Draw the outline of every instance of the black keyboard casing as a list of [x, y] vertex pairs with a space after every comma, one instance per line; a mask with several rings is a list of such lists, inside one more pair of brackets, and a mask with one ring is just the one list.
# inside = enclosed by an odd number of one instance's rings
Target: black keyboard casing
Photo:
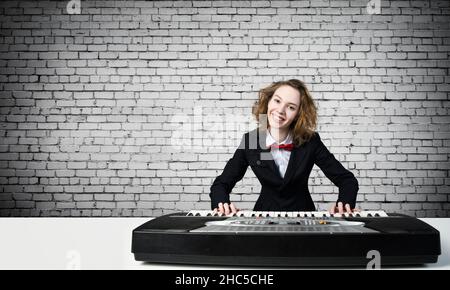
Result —
[[223, 220], [228, 217], [200, 217], [186, 216], [186, 213], [175, 213], [153, 219], [134, 229], [132, 235], [132, 251], [136, 260], [157, 263], [205, 264], [214, 265], [249, 266], [364, 266], [374, 257], [368, 254], [372, 250], [379, 251], [381, 265], [411, 265], [437, 262], [438, 257], [441, 253], [440, 236], [439, 231], [428, 224], [416, 218], [397, 214], [390, 214], [386, 217], [350, 217], [342, 219], [353, 221], [360, 221], [365, 223], [365, 227], [378, 231], [378, 233], [280, 233], [273, 232], [261, 233], [194, 233], [189, 231], [205, 226], [205, 222]]

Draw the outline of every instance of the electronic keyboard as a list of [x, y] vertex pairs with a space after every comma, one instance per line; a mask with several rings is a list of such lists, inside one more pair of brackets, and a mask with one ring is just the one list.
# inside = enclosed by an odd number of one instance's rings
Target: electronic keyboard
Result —
[[399, 214], [389, 214], [383, 211], [367, 211], [339, 214], [331, 214], [325, 211], [311, 212], [282, 212], [240, 211], [234, 214], [226, 215], [211, 211], [191, 211], [187, 213], [175, 213], [155, 218], [133, 230], [132, 239], [132, 250], [136, 260], [157, 263], [209, 264], [214, 265], [257, 266], [366, 266], [375, 253], [378, 253], [380, 265], [407, 265], [430, 263], [435, 263], [441, 253], [440, 234], [435, 228], [416, 218]]

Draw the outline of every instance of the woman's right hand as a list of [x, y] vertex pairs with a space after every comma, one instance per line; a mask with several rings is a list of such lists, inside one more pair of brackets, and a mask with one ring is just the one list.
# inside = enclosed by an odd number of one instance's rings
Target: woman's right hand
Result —
[[227, 215], [236, 213], [241, 209], [236, 208], [234, 204], [232, 203], [219, 203], [218, 206], [218, 208], [216, 208], [212, 211], [215, 213], [219, 213]]

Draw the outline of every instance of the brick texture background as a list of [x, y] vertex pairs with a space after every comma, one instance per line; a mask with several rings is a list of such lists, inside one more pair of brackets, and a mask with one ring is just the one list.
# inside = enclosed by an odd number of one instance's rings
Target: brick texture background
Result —
[[[258, 90], [274, 81], [295, 78], [305, 81], [311, 91], [319, 109], [319, 131], [324, 142], [340, 161], [355, 174], [360, 184], [359, 206], [366, 209], [381, 209], [420, 216], [449, 216], [450, 169], [449, 91], [450, 1], [381, 1], [380, 14], [367, 8], [369, 1], [330, 0], [298, 1], [81, 1], [81, 14], [68, 14], [66, 1], [0, 1], [0, 216], [153, 216], [181, 210], [209, 209], [209, 187], [235, 150], [243, 133], [255, 127], [250, 111]], [[337, 198], [337, 189], [316, 166], [310, 178], [310, 189], [320, 210]], [[252, 208], [261, 187], [250, 169], [234, 189], [232, 199], [241, 208]]]

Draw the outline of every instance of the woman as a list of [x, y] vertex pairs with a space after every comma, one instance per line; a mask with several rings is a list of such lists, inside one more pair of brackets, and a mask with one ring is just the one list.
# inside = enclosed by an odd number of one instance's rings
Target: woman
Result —
[[259, 100], [253, 108], [253, 113], [259, 122], [259, 128], [244, 135], [240, 145], [232, 157], [227, 163], [221, 175], [216, 178], [211, 187], [211, 196], [212, 209], [225, 214], [236, 213], [239, 209], [229, 200], [229, 194], [237, 182], [243, 178], [249, 164], [262, 186], [260, 195], [254, 207], [254, 211], [315, 211], [315, 207], [308, 189], [308, 178], [315, 163], [324, 173], [339, 189], [338, 201], [329, 209], [331, 213], [353, 212], [355, 205], [358, 189], [358, 182], [352, 173], [344, 168], [327, 149], [315, 131], [317, 120], [317, 109], [309, 92], [303, 82], [295, 79], [285, 81], [278, 81], [259, 91]]

